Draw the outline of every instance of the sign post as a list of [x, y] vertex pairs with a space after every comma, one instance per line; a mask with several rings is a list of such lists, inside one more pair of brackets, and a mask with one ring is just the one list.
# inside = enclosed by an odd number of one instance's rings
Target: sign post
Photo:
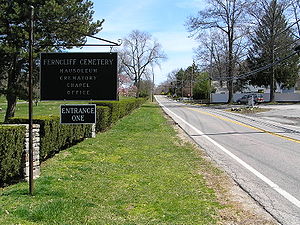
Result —
[[29, 96], [28, 95], [29, 107], [29, 157], [29, 191], [30, 195], [33, 195], [34, 191], [33, 170], [33, 121], [32, 117], [33, 111], [33, 105], [32, 100], [33, 96], [32, 91], [33, 90], [32, 86], [33, 66], [33, 45], [34, 39], [33, 35], [34, 23], [34, 7], [30, 5], [30, 22], [29, 43], [29, 73], [28, 84], [29, 88], [28, 92]]

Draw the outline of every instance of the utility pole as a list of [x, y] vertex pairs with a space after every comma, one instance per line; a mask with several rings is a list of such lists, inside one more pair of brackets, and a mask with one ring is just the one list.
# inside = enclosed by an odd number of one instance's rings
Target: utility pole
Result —
[[213, 41], [211, 41], [211, 45], [210, 58], [210, 66], [209, 79], [208, 98], [208, 103], [212, 102], [211, 101], [211, 80], [213, 68], [212, 64], [213, 58]]
[[154, 102], [154, 93], [155, 83], [154, 76], [153, 65], [152, 67], [152, 77], [153, 75], [152, 80], [153, 80], [152, 87], [152, 93], [151, 94], [152, 102]]
[[183, 99], [183, 83], [184, 77], [182, 75], [181, 84], [181, 96]]
[[195, 63], [193, 59], [192, 69], [190, 79], [190, 98], [192, 98], [193, 94], [193, 83], [195, 68]]
[[[275, 90], [275, 68], [273, 64], [271, 68], [270, 85], [270, 102], [274, 102], [275, 98], [274, 96]], [[271, 50], [272, 60], [272, 64], [274, 63], [275, 59], [275, 50], [274, 46], [275, 46], [274, 28], [274, 23], [273, 21], [271, 32], [270, 30], [271, 42], [271, 47], [270, 45]]]

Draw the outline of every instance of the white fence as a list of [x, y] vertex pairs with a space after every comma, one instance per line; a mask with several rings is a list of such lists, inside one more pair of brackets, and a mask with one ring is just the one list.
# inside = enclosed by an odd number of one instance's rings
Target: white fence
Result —
[[[275, 93], [275, 101], [280, 102], [300, 102], [300, 93]], [[228, 93], [224, 94], [211, 94], [211, 102], [214, 103], [226, 103], [228, 100]], [[239, 98], [243, 97], [246, 93], [239, 93], [233, 95], [233, 100], [236, 102]], [[268, 93], [263, 93], [264, 101], [266, 102], [270, 101], [270, 94]]]

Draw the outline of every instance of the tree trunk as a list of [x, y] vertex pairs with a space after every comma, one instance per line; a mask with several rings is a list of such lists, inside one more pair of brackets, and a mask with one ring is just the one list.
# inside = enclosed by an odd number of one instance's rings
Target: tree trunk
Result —
[[8, 119], [12, 117], [14, 117], [16, 106], [17, 101], [17, 97], [14, 92], [9, 92], [9, 94], [8, 92], [6, 96], [7, 102], [7, 106], [5, 118], [5, 122], [8, 122]]
[[232, 62], [232, 54], [229, 53], [228, 73], [229, 81], [227, 83], [229, 96], [228, 94], [228, 102], [226, 103], [230, 104], [233, 103], [233, 70], [232, 65], [233, 67]]
[[140, 94], [140, 80], [139, 78], [136, 82], [137, 91], [136, 92], [136, 98], [138, 98]]
[[226, 103], [230, 104], [233, 103], [233, 82], [231, 79], [230, 82], [229, 80], [227, 84], [228, 86], [228, 92], [229, 90], [228, 94], [229, 92], [228, 98], [228, 102]]
[[15, 54], [12, 62], [13, 64], [12, 68], [8, 73], [7, 94], [6, 92], [7, 106], [6, 113], [4, 122], [7, 122], [9, 118], [13, 117], [15, 112], [17, 99], [17, 91], [18, 91], [16, 86], [17, 78], [17, 68], [16, 70], [17, 64], [17, 54]]

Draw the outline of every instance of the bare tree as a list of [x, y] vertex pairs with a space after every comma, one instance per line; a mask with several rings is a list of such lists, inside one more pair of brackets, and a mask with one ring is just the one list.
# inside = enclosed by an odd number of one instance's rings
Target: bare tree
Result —
[[[284, 1], [272, 0], [261, 0], [257, 2], [257, 7], [262, 9], [256, 12], [258, 20], [257, 21], [257, 26], [251, 38], [252, 45], [249, 52], [248, 65], [249, 63], [250, 68], [257, 68], [267, 64], [274, 63], [276, 59], [281, 59], [294, 52], [294, 42], [295, 40], [292, 34], [290, 25], [288, 27], [288, 22], [284, 12], [286, 8]], [[285, 60], [278, 66], [273, 66], [269, 69], [258, 73], [250, 78], [250, 83], [254, 85], [263, 86], [270, 86], [270, 100], [271, 102], [275, 101], [275, 96], [276, 84], [280, 85], [283, 87], [290, 87], [294, 86], [298, 76], [298, 56], [294, 56]]]
[[196, 39], [200, 39], [207, 35], [205, 32], [207, 30], [213, 30], [218, 31], [225, 34], [226, 51], [226, 74], [228, 78], [228, 82], [227, 84], [229, 92], [229, 97], [228, 102], [233, 102], [233, 80], [235, 63], [235, 45], [240, 38], [244, 36], [247, 26], [245, 26], [247, 19], [246, 15], [247, 8], [251, 5], [251, 1], [243, 0], [207, 0], [208, 6], [206, 9], [199, 11], [197, 15], [193, 17], [190, 17], [186, 23], [188, 30]]
[[287, 1], [287, 5], [289, 14], [291, 14], [292, 20], [291, 18], [292, 26], [295, 25], [296, 25], [296, 29], [291, 29], [293, 30], [297, 31], [296, 32], [295, 36], [298, 38], [300, 37], [300, 4], [300, 0], [285, 0]]
[[208, 71], [211, 78], [215, 80], [220, 80], [218, 79], [226, 78], [226, 66], [227, 52], [226, 43], [225, 43], [223, 34], [219, 32], [213, 32], [213, 33], [207, 36], [202, 38], [199, 43], [201, 44], [198, 47], [195, 51], [197, 61], [199, 61], [200, 66], [203, 71]]
[[154, 39], [152, 37], [149, 33], [137, 30], [133, 30], [124, 40], [123, 49], [119, 53], [120, 64], [122, 64], [123, 72], [127, 74], [134, 83], [137, 88], [136, 96], [138, 97], [140, 92], [140, 83], [143, 76], [147, 78], [147, 75], [151, 74], [151, 69], [149, 69], [155, 65], [160, 66], [160, 62], [166, 59], [166, 56], [162, 49], [161, 45]]

